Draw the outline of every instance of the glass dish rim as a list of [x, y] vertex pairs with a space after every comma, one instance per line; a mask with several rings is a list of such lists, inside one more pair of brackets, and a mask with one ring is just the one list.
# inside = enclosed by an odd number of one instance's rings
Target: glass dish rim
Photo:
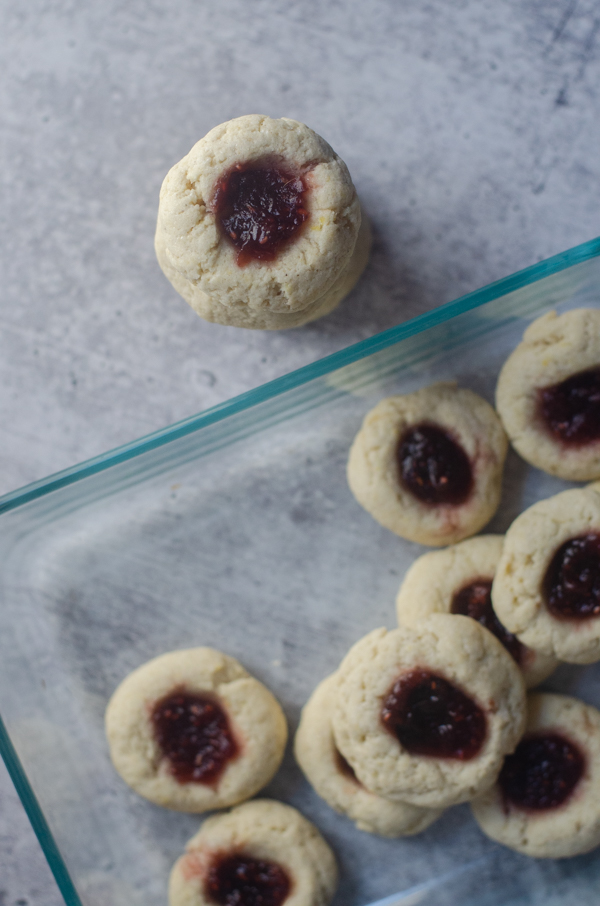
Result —
[[0, 496], [0, 515], [66, 486], [77, 482], [174, 441], [303, 385], [400, 342], [450, 320], [459, 315], [574, 266], [600, 256], [600, 235], [489, 284], [481, 288], [349, 346], [214, 406], [63, 470]]
[[[600, 256], [600, 237], [596, 237], [420, 315], [356, 343], [199, 413], [16, 490], [0, 496], [0, 516], [47, 495], [184, 437], [307, 383], [392, 346], [399, 342], [547, 277]], [[3, 721], [0, 715], [0, 752], [66, 906], [83, 906], [65, 863]], [[370, 906], [386, 906], [417, 892], [423, 885], [384, 898]]]

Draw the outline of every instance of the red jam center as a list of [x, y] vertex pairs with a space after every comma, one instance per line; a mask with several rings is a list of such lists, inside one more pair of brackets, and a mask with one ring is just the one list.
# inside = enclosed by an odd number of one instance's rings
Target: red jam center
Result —
[[546, 572], [543, 582], [543, 592], [548, 609], [555, 618], [565, 620], [582, 620], [600, 616], [600, 534], [590, 533], [569, 540], [559, 547], [555, 553]]
[[215, 191], [212, 208], [222, 232], [233, 244], [238, 251], [237, 265], [244, 266], [253, 260], [273, 261], [284, 246], [298, 235], [309, 216], [306, 207], [307, 188], [302, 177], [271, 161], [240, 163], [221, 178]]
[[281, 906], [287, 898], [291, 888], [290, 880], [286, 871], [277, 863], [256, 859], [241, 853], [218, 859], [210, 868], [205, 889], [206, 895], [209, 900], [221, 906]]
[[554, 438], [570, 446], [578, 446], [600, 440], [600, 368], [595, 368], [574, 375], [561, 383], [541, 389], [538, 393], [538, 405], [541, 418]]
[[157, 743], [169, 763], [171, 773], [179, 783], [197, 782], [212, 786], [217, 782], [227, 763], [238, 754], [238, 747], [230, 728], [226, 714], [216, 701], [210, 698], [182, 691], [178, 691], [167, 696], [155, 705], [151, 718]]
[[492, 606], [491, 596], [492, 580], [480, 578], [463, 587], [454, 595], [451, 606], [451, 613], [465, 615], [474, 619], [495, 635], [511, 655], [518, 665], [522, 663], [524, 652], [524, 647], [515, 636], [508, 631], [497, 618]]
[[409, 429], [400, 440], [397, 453], [401, 480], [405, 487], [420, 500], [425, 503], [437, 505], [444, 504], [458, 505], [465, 502], [472, 490], [473, 478], [470, 461], [462, 447], [444, 430], [434, 424], [422, 423]]
[[511, 804], [526, 810], [539, 811], [558, 807], [564, 803], [572, 793], [583, 774], [585, 767], [585, 759], [579, 748], [560, 734], [555, 732], [534, 734], [526, 737], [519, 743], [515, 752], [506, 758], [498, 780], [506, 806]]
[[485, 714], [475, 702], [447, 680], [426, 670], [416, 669], [399, 678], [384, 699], [381, 717], [384, 726], [410, 754], [455, 759], [463, 761], [470, 760], [478, 754], [486, 737], [487, 727]]

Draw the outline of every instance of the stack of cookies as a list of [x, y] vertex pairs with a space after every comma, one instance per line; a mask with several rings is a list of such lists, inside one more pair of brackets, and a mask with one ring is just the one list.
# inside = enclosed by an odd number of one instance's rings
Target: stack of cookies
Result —
[[304, 709], [295, 744], [296, 757], [311, 783], [333, 806], [350, 815], [360, 828], [390, 836], [414, 834], [431, 824], [446, 807], [467, 801], [490, 787], [498, 775], [505, 755], [513, 751], [525, 727], [525, 686], [518, 666], [495, 637], [471, 618], [434, 613], [413, 627], [374, 630], [354, 645], [334, 675], [323, 682]]
[[[600, 659], [600, 311], [579, 309], [558, 317], [554, 312], [534, 322], [502, 370], [497, 389], [497, 412], [478, 395], [448, 382], [383, 400], [366, 417], [349, 453], [348, 480], [355, 497], [380, 523], [404, 538], [444, 549], [423, 554], [407, 572], [396, 599], [399, 629], [376, 629], [354, 645], [336, 672], [318, 687], [303, 711], [295, 745], [297, 759], [314, 788], [332, 807], [352, 818], [359, 828], [390, 837], [416, 833], [431, 824], [445, 807], [469, 800], [482, 831], [505, 845], [535, 857], [563, 857], [585, 852], [600, 844], [600, 711], [569, 696], [525, 691], [548, 678], [560, 661], [585, 665]], [[534, 466], [568, 480], [593, 481], [587, 488], [570, 489], [533, 505], [515, 520], [506, 534], [471, 537], [489, 521], [500, 501], [503, 464], [509, 441]]]
[[159, 264], [171, 284], [199, 315], [209, 321], [238, 327], [273, 330], [297, 327], [330, 313], [353, 288], [367, 263], [372, 236], [346, 165], [325, 140], [306, 125], [288, 118], [275, 119], [262, 115], [246, 115], [214, 127], [168, 172], [161, 189], [155, 244]]

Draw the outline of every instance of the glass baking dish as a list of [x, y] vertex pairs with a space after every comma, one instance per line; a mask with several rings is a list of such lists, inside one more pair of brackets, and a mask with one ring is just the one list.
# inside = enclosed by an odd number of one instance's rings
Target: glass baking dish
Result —
[[[549, 309], [600, 305], [600, 241], [596, 239], [160, 432], [0, 499], [0, 698], [2, 754], [68, 906], [165, 906], [168, 871], [201, 819], [156, 808], [126, 788], [110, 766], [103, 730], [104, 705], [117, 684], [133, 667], [166, 650], [208, 644], [235, 656], [273, 691], [285, 708], [293, 734], [301, 707], [318, 681], [332, 671], [353, 642], [373, 627], [394, 625], [394, 599], [402, 574], [422, 549], [387, 532], [356, 504], [346, 484], [345, 465], [349, 446], [366, 411], [385, 394], [409, 391], [440, 379], [455, 379], [492, 400], [498, 370], [528, 322]], [[449, 811], [423, 835], [402, 840], [384, 840], [362, 833], [318, 799], [304, 780], [289, 749], [281, 770], [263, 794], [293, 803], [318, 825], [340, 858], [341, 880], [335, 906], [437, 904], [598, 904], [600, 862], [597, 854], [561, 861], [538, 861], [519, 856], [483, 838], [465, 805]], [[502, 532], [518, 512], [535, 499], [558, 492], [566, 484], [529, 468], [512, 453], [508, 459], [502, 507], [488, 529]], [[600, 668], [561, 668], [551, 684], [600, 705]]]

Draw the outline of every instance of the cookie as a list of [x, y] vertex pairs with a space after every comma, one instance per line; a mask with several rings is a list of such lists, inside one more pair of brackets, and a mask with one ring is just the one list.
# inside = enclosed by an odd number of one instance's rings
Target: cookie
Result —
[[169, 882], [169, 906], [212, 906], [216, 903], [245, 905], [262, 903], [279, 906], [328, 906], [337, 885], [337, 869], [334, 855], [316, 828], [292, 807], [270, 800], [256, 800], [205, 820], [200, 830], [187, 844], [185, 853], [174, 865]]
[[415, 561], [406, 574], [396, 599], [398, 623], [411, 626], [433, 613], [454, 613], [472, 617], [494, 634], [512, 656], [521, 669], [526, 686], [533, 687], [548, 677], [559, 663], [553, 655], [544, 655], [525, 646], [500, 623], [492, 607], [491, 598], [492, 581], [501, 555], [504, 537], [500, 535], [483, 535], [460, 542], [443, 550], [426, 553]]
[[367, 262], [370, 245], [370, 231], [345, 164], [322, 138], [303, 124], [287, 118], [275, 119], [260, 115], [242, 116], [214, 128], [168, 173], [161, 188], [155, 244], [159, 265], [174, 287], [203, 319], [245, 328], [276, 329], [299, 326], [330, 312], [353, 287]]
[[496, 841], [514, 850], [536, 858], [562, 858], [588, 852], [600, 844], [600, 711], [576, 699], [562, 695], [537, 693], [529, 695], [526, 733], [513, 755], [507, 757], [496, 785], [471, 803], [473, 815], [484, 833]]
[[387, 397], [368, 413], [351, 447], [347, 472], [349, 485], [358, 502], [382, 525], [404, 538], [431, 546], [442, 546], [456, 542], [477, 532], [491, 519], [499, 504], [503, 469], [508, 443], [501, 425], [492, 407], [481, 397], [469, 390], [458, 388], [453, 381], [431, 385], [412, 394]]
[[492, 600], [494, 609], [504, 626], [524, 644], [541, 652], [571, 663], [586, 664], [600, 659], [600, 495], [592, 489], [572, 489], [538, 502], [521, 514], [509, 528], [492, 588]]
[[525, 688], [520, 670], [499, 641], [474, 620], [460, 615], [433, 614], [414, 627], [402, 626], [394, 630], [377, 629], [357, 642], [339, 667], [333, 719], [334, 737], [338, 748], [365, 787], [387, 798], [431, 808], [441, 808], [469, 800], [494, 783], [505, 755], [513, 750], [522, 733], [525, 720]]
[[569, 480], [582, 481], [600, 478], [600, 309], [576, 309], [560, 315], [551, 312], [535, 320], [524, 333], [523, 340], [504, 364], [497, 383], [496, 400], [498, 412], [511, 442], [519, 454], [529, 463], [553, 475]]
[[270, 781], [281, 761], [287, 738], [287, 725], [282, 709], [270, 691], [248, 673], [235, 659], [209, 648], [195, 648], [167, 653], [148, 662], [127, 676], [113, 694], [106, 711], [106, 729], [113, 765], [124, 781], [138, 793], [156, 804], [180, 811], [200, 812], [232, 805], [251, 797]]
[[303, 709], [295, 740], [295, 756], [303, 772], [315, 790], [333, 809], [354, 821], [358, 829], [386, 837], [396, 837], [414, 835], [424, 830], [442, 814], [442, 809], [426, 809], [400, 802], [394, 802], [368, 791], [358, 780], [352, 769], [336, 747], [332, 729], [332, 712], [337, 682], [335, 674], [320, 683]]

